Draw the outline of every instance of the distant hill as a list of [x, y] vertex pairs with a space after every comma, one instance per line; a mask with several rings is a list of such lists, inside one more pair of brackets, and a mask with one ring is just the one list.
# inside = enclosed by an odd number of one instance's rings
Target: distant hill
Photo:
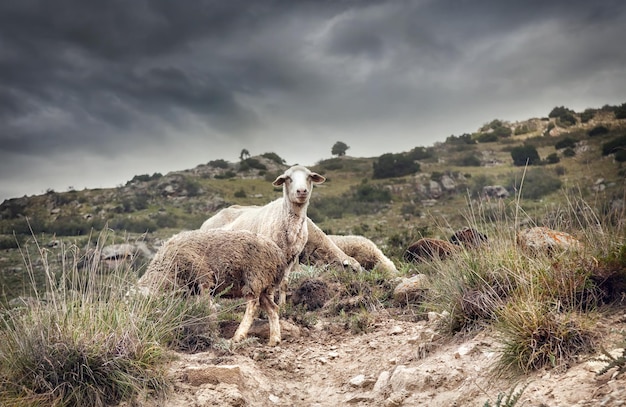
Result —
[[[397, 225], [413, 218], [413, 223], [421, 223], [420, 216], [435, 210], [457, 225], [459, 211], [466, 207], [468, 198], [480, 198], [485, 186], [497, 186], [512, 200], [524, 169], [514, 165], [511, 153], [519, 146], [535, 148], [541, 161], [528, 168], [524, 197], [533, 201], [556, 202], [566, 188], [579, 188], [584, 195], [600, 193], [609, 200], [623, 196], [624, 168], [615, 155], [602, 153], [607, 144], [624, 137], [626, 124], [619, 107], [607, 106], [576, 113], [566, 108], [555, 108], [547, 117], [515, 122], [495, 120], [483, 126], [474, 133], [454, 136], [432, 146], [416, 146], [413, 150], [388, 157], [359, 158], [346, 156], [320, 161], [310, 168], [327, 175], [329, 181], [315, 191], [310, 213], [323, 227], [339, 233], [368, 232], [380, 239], [388, 237], [384, 222]], [[188, 169], [164, 174], [138, 175], [124, 185], [116, 188], [60, 192], [49, 191], [41, 195], [5, 200], [0, 206], [0, 247], [12, 247], [16, 236], [44, 233], [59, 236], [81, 236], [106, 226], [120, 232], [153, 233], [165, 229], [194, 228], [220, 208], [233, 204], [264, 204], [280, 195], [269, 183], [287, 166], [278, 155], [272, 153], [245, 159], [235, 163], [217, 160]], [[419, 164], [419, 171], [408, 175], [377, 178], [373, 167], [386, 165], [393, 176], [395, 163], [407, 157]]]

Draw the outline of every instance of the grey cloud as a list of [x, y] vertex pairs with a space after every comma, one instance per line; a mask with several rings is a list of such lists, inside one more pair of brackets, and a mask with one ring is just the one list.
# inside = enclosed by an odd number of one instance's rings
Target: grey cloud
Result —
[[[80, 0], [0, 2], [0, 172], [13, 180], [19, 163], [35, 157], [51, 157], [37, 162], [43, 167], [54, 164], [54, 156], [75, 151], [97, 160], [120, 160], [120, 152], [140, 154], [150, 145], [151, 151], [191, 148], [206, 152], [206, 160], [225, 157], [215, 156], [253, 146], [306, 163], [329, 155], [331, 145], [340, 138], [365, 155], [380, 153], [378, 134], [385, 134], [388, 148], [404, 148], [406, 139], [425, 145], [458, 131], [469, 132], [489, 118], [522, 119], [537, 112], [545, 115], [553, 105], [570, 105], [575, 108], [595, 107], [585, 103], [621, 103], [626, 90], [626, 52], [614, 43], [626, 36], [626, 4], [618, 0], [582, 1], [528, 1], [524, 2], [443, 0], [370, 1], [206, 0], [175, 2], [168, 0], [106, 1]], [[168, 157], [167, 165], [175, 166], [175, 157]], [[179, 162], [185, 168], [198, 163]], [[10, 161], [15, 168], [2, 166]]]

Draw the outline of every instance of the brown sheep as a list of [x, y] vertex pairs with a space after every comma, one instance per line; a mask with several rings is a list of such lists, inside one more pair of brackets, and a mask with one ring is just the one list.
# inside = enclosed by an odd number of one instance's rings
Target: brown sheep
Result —
[[488, 242], [487, 236], [473, 228], [466, 227], [462, 229], [457, 231], [450, 237], [449, 241], [454, 244], [463, 246], [468, 249], [480, 247]]
[[432, 238], [422, 238], [409, 245], [404, 254], [404, 259], [408, 262], [420, 262], [433, 260], [437, 258], [442, 260], [447, 258], [455, 252], [459, 250], [459, 246], [453, 244], [444, 240]]
[[197, 230], [182, 232], [173, 236], [162, 245], [148, 266], [146, 273], [138, 280], [139, 292], [149, 293], [158, 290], [179, 290], [188, 295], [212, 295], [225, 291], [228, 297], [244, 297], [247, 301], [245, 313], [239, 326], [233, 337], [233, 341], [237, 342], [245, 338], [251, 325], [259, 310], [259, 305], [268, 315], [270, 330], [269, 346], [277, 345], [281, 340], [278, 306], [274, 301], [274, 295], [284, 277], [288, 264], [281, 249], [269, 238], [242, 230], [234, 231], [216, 229], [205, 231]]

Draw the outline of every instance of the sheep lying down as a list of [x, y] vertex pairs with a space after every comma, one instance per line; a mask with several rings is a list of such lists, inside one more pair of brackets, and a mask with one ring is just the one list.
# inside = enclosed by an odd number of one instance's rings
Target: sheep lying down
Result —
[[247, 299], [246, 311], [238, 328], [233, 337], [234, 342], [245, 338], [260, 308], [264, 310], [268, 316], [270, 331], [269, 346], [276, 346], [281, 340], [279, 317], [279, 308], [274, 299], [274, 294], [283, 279], [287, 266], [282, 250], [269, 238], [243, 230], [228, 230], [214, 229], [205, 231], [199, 230], [185, 231], [173, 236], [162, 245], [149, 265], [146, 272], [138, 281], [140, 291], [177, 290], [189, 295], [205, 295], [209, 298], [226, 290], [227, 296]]

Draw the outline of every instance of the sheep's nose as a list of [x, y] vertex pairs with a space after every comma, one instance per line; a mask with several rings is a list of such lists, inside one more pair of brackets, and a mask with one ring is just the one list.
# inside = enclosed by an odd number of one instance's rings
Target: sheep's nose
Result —
[[302, 195], [304, 195], [308, 193], [308, 189], [306, 188], [301, 188], [303, 189], [298, 189], [296, 190], [297, 194]]

